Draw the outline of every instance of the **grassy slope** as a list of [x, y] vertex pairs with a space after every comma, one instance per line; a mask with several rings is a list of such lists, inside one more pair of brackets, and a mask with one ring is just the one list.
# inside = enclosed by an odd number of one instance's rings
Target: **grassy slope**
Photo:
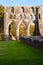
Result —
[[4, 45], [3, 44], [8, 46], [1, 46], [0, 47], [0, 48], [3, 47], [5, 50], [0, 51], [1, 52], [5, 54], [6, 55], [0, 56], [0, 65], [43, 65], [43, 52], [38, 51], [38, 50], [31, 47], [22, 43], [18, 41], [10, 41], [4, 42], [6, 41], [0, 41], [0, 45]]

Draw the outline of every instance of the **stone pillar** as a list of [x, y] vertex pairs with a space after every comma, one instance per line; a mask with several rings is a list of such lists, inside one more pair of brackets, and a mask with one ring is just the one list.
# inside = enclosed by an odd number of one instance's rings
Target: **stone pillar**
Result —
[[19, 40], [19, 26], [16, 26], [16, 40]]
[[8, 24], [7, 25], [8, 19], [8, 15], [7, 11], [4, 15], [4, 40], [8, 40], [9, 39], [9, 35]]

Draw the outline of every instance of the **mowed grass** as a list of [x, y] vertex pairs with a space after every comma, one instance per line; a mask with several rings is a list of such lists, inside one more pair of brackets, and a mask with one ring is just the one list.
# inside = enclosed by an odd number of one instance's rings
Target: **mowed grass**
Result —
[[[40, 51], [28, 45], [24, 44], [19, 41], [0, 41], [0, 48], [4, 48], [4, 50], [0, 50], [0, 54], [2, 53], [4, 55], [0, 55], [0, 61], [0, 65], [43, 65], [43, 52]], [[3, 45], [4, 45], [4, 46], [3, 47]]]

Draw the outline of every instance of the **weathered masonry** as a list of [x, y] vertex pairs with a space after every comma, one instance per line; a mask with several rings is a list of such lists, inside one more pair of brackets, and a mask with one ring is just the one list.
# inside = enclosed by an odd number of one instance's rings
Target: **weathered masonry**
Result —
[[15, 6], [13, 7], [5, 7], [4, 18], [4, 39], [9, 39], [9, 27], [12, 22], [13, 22], [15, 27], [16, 27], [16, 39], [19, 40], [19, 27], [22, 22], [25, 24], [26, 30], [26, 36], [29, 36], [29, 32], [30, 24], [35, 25], [34, 22], [34, 21], [38, 20], [39, 26], [39, 30], [41, 34], [42, 35], [43, 35], [40, 30], [41, 25], [42, 21], [42, 10], [41, 6], [28, 6], [30, 7], [26, 6]]

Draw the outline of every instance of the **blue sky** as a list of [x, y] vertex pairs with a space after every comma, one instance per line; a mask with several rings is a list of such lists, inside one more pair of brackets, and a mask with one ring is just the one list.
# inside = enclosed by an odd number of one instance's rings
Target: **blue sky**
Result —
[[42, 5], [43, 7], [43, 0], [0, 0], [0, 5], [9, 6], [31, 6]]

